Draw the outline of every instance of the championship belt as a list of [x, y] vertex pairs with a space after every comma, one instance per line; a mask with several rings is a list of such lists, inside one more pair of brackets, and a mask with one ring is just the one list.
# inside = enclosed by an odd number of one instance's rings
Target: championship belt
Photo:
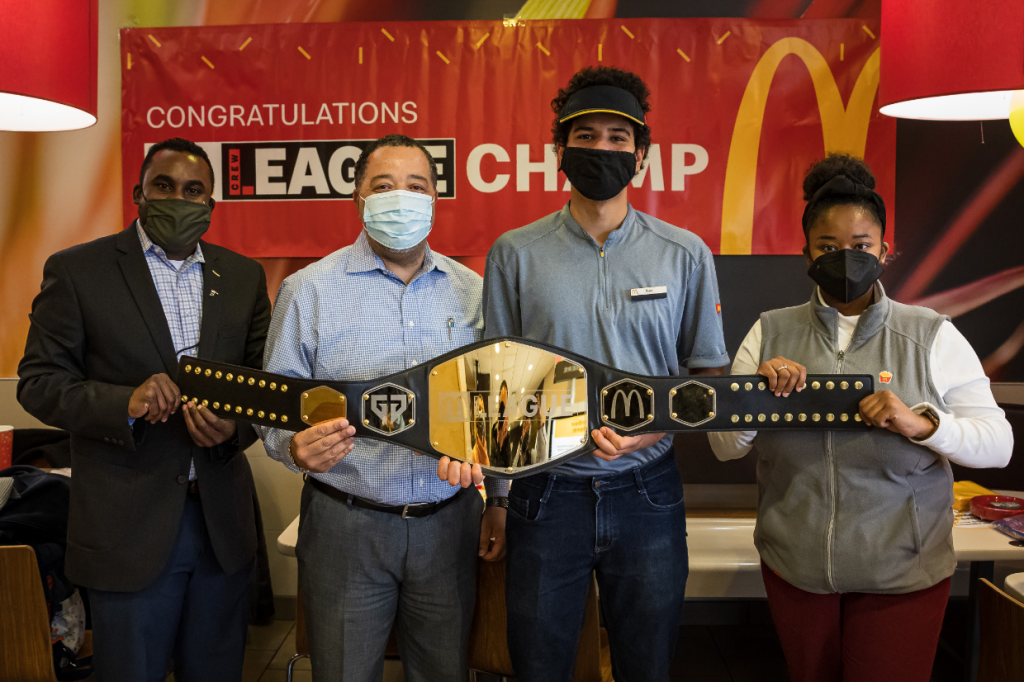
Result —
[[805, 390], [776, 398], [762, 376], [645, 376], [622, 371], [546, 344], [509, 337], [471, 344], [407, 370], [372, 381], [326, 381], [296, 378], [188, 357], [181, 358], [176, 381], [184, 402], [194, 399], [222, 418], [238, 419], [263, 426], [298, 431], [327, 420], [346, 417], [356, 429], [356, 435], [397, 444], [427, 455], [479, 463], [488, 475], [510, 479], [534, 474], [596, 449], [589, 433], [604, 424], [625, 435], [666, 432], [824, 429], [829, 430], [866, 430], [858, 411], [859, 402], [874, 391], [872, 375], [808, 375]]

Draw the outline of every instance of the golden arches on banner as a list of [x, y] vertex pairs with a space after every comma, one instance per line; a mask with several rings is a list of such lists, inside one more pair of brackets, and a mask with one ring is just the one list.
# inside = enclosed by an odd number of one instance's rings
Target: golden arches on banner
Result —
[[879, 81], [880, 50], [876, 49], [869, 58], [858, 77], [846, 108], [835, 79], [826, 60], [815, 47], [803, 39], [791, 37], [774, 43], [760, 59], [749, 80], [739, 107], [729, 151], [724, 188], [720, 254], [751, 254], [752, 247], [755, 189], [759, 147], [768, 94], [775, 74], [783, 59], [790, 55], [797, 55], [808, 69], [813, 83], [822, 124], [825, 152], [844, 152], [863, 158], [873, 104]]

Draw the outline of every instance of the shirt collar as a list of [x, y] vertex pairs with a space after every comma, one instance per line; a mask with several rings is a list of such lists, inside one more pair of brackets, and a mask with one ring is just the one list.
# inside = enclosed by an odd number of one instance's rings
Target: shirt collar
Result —
[[[873, 302], [861, 314], [857, 319], [857, 324], [853, 334], [850, 349], [855, 349], [864, 340], [871, 337], [881, 329], [888, 319], [891, 309], [891, 301], [887, 296], [880, 281], [873, 284]], [[823, 303], [818, 287], [816, 287], [811, 299], [812, 323], [834, 341], [837, 337], [838, 310]]]
[[[627, 203], [627, 213], [621, 225], [609, 234], [605, 242], [605, 246], [611, 246], [623, 241], [627, 238], [631, 229], [636, 221], [636, 213], [631, 204]], [[570, 209], [570, 202], [566, 202], [561, 211], [560, 216], [563, 223], [572, 233], [581, 238], [596, 244], [593, 238], [576, 220], [572, 215]]]
[[[353, 244], [349, 255], [346, 273], [357, 273], [377, 270], [385, 274], [389, 273], [383, 261], [373, 250], [369, 243], [364, 229]], [[442, 258], [436, 258], [427, 243], [423, 263], [417, 275], [428, 273], [436, 269], [447, 274], [449, 269]]]
[[[162, 261], [171, 262], [163, 248], [155, 244], [141, 226], [140, 220], [136, 220], [137, 229], [143, 253], [151, 251]], [[183, 268], [195, 262], [205, 263], [201, 246], [198, 242], [194, 253], [185, 260], [182, 265]]]

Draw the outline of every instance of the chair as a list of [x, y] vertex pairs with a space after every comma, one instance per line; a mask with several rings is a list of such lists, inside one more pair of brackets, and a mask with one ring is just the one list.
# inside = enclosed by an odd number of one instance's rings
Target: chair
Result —
[[[52, 656], [50, 624], [34, 550], [28, 546], [0, 546], [0, 682], [56, 682]], [[86, 631], [79, 657], [84, 658], [92, 655], [92, 631]]]
[[[514, 672], [507, 646], [507, 628], [505, 596], [505, 562], [487, 562], [479, 561], [476, 607], [470, 633], [468, 656], [468, 666], [471, 670], [504, 676], [514, 676]], [[573, 682], [600, 682], [611, 679], [609, 670], [602, 671], [602, 667], [610, 669], [606, 645], [599, 621], [597, 584], [593, 574], [586, 599], [584, 619], [577, 651]]]
[[292, 682], [294, 666], [299, 660], [309, 657], [309, 650], [306, 632], [304, 612], [301, 590], [301, 588], [297, 588], [296, 601], [295, 624], [295, 648], [296, 652], [289, 661], [287, 669], [287, 681]]
[[[476, 607], [470, 633], [467, 661], [470, 670], [505, 676], [514, 676], [507, 644], [507, 632], [505, 598], [505, 562], [479, 562], [478, 570]], [[600, 682], [611, 679], [607, 643], [599, 623], [597, 584], [592, 575], [590, 588], [587, 595], [584, 620], [577, 652], [573, 682]], [[298, 591], [296, 607], [295, 642], [296, 652], [289, 662], [287, 676], [288, 682], [292, 681], [293, 668], [297, 661], [309, 656], [301, 591]], [[391, 632], [385, 654], [389, 656], [398, 654], [397, 641], [394, 630]]]
[[980, 645], [977, 682], [1024, 682], [1024, 616], [1024, 603], [1014, 599], [987, 580], [981, 579], [978, 588], [980, 623]]

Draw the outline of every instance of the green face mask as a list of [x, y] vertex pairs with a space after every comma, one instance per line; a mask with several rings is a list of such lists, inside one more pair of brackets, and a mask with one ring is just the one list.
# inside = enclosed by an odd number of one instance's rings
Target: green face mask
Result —
[[159, 199], [157, 200], [147, 200], [147, 218], [144, 229], [153, 242], [168, 252], [176, 252], [195, 244], [209, 228], [211, 220], [211, 208], [204, 204], [178, 199]]

